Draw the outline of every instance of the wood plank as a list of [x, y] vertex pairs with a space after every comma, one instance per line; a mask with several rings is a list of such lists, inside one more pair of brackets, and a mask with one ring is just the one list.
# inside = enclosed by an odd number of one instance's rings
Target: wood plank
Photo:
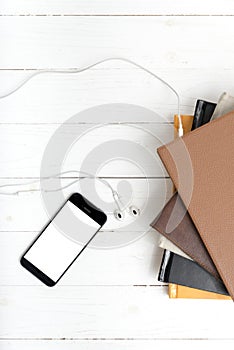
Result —
[[225, 0], [221, 2], [213, 2], [209, 0], [205, 1], [199, 0], [191, 0], [188, 2], [182, 2], [178, 0], [166, 0], [162, 1], [146, 0], [143, 2], [139, 1], [127, 0], [89, 0], [88, 2], [82, 1], [63, 0], [51, 1], [41, 0], [39, 4], [37, 0], [32, 0], [29, 2], [26, 0], [5, 0], [1, 2], [0, 13], [5, 15], [8, 14], [20, 14], [31, 15], [29, 14], [51, 15], [55, 14], [80, 15], [143, 15], [213, 15], [229, 15], [234, 14], [233, 1]]
[[[166, 174], [161, 165], [161, 163], [155, 149], [170, 141], [173, 136], [173, 126], [168, 124], [159, 124], [115, 125], [70, 125], [64, 124], [63, 126], [55, 125], [6, 125], [2, 124], [0, 127], [0, 134], [1, 144], [0, 155], [1, 177], [40, 177], [40, 172], [41, 164], [44, 154], [51, 154], [52, 158], [47, 167], [48, 176], [62, 171], [83, 169], [84, 171], [101, 176], [112, 176], [119, 177], [123, 176], [132, 177], [136, 176], [145, 177], [145, 174], [149, 177], [164, 177]], [[51, 139], [56, 140], [48, 152], [47, 148], [47, 144]], [[63, 150], [67, 152], [66, 157], [59, 155], [58, 150]], [[144, 169], [145, 173], [144, 175], [142, 169]]]
[[[154, 231], [150, 231], [137, 241], [121, 248], [115, 249], [86, 249], [65, 275], [58, 284], [61, 286], [109, 285], [162, 285], [163, 283], [158, 282], [157, 278], [163, 251], [158, 246], [158, 234]], [[30, 274], [20, 265], [19, 260], [23, 253], [37, 235], [35, 232], [0, 232], [0, 242], [1, 250], [0, 261], [2, 268], [0, 271], [0, 287], [6, 285], [35, 285], [40, 286], [43, 284]], [[113, 235], [113, 232], [105, 232], [106, 235]], [[138, 231], [134, 234], [139, 236]]]
[[130, 339], [124, 340], [112, 340], [104, 339], [102, 340], [0, 340], [0, 346], [2, 350], [16, 350], [14, 349], [23, 350], [41, 350], [45, 349], [56, 350], [77, 350], [78, 347], [81, 350], [95, 350], [99, 349], [106, 350], [112, 349], [115, 350], [124, 349], [135, 350], [142, 350], [142, 346], [147, 346], [147, 350], [153, 350], [158, 349], [167, 350], [174, 347], [184, 350], [190, 349], [191, 350], [196, 350], [197, 347], [204, 348], [211, 350], [220, 346], [224, 346], [226, 350], [233, 350], [234, 340], [190, 340], [143, 340], [134, 340]]
[[233, 328], [231, 320], [233, 314], [232, 301], [212, 300], [169, 300], [166, 291], [165, 287], [69, 287], [61, 286], [56, 288], [36, 287], [0, 287], [1, 315], [2, 322], [0, 334], [1, 338], [55, 338], [59, 339], [63, 338], [88, 339], [98, 338], [159, 339], [179, 339], [183, 338], [202, 339], [228, 339], [233, 340]]
[[[3, 34], [1, 40], [2, 54], [0, 58], [0, 68], [48, 68], [76, 67], [87, 64], [87, 57], [92, 57], [92, 62], [101, 58], [115, 56], [131, 57], [147, 65], [152, 61], [156, 67], [169, 68], [217, 68], [224, 69], [233, 67], [234, 49], [230, 42], [232, 42], [232, 35], [233, 21], [232, 17], [188, 17], [184, 16], [171, 18], [165, 17], [114, 17], [110, 16], [102, 17], [79, 17], [73, 16], [69, 17], [63, 16], [34, 17], [28, 16], [19, 17], [3, 16], [0, 20], [0, 30]], [[222, 58], [225, 51], [225, 60]]]
[[[81, 112], [89, 108], [104, 104], [117, 103], [136, 104], [151, 110], [156, 113], [155, 118], [151, 122], [173, 121], [173, 114], [177, 113], [177, 102], [174, 95], [159, 82], [138, 69], [132, 67], [125, 63], [115, 61], [107, 63], [81, 75], [61, 74], [46, 74], [35, 77], [14, 94], [0, 101], [1, 118], [0, 123], [62, 123], [78, 113], [80, 122], [92, 122], [83, 118]], [[147, 67], [171, 84], [180, 93], [181, 103], [181, 112], [185, 114], [193, 114], [197, 98], [202, 98], [216, 102], [224, 90], [234, 95], [234, 84], [231, 78], [233, 74], [233, 68], [227, 69], [218, 68], [204, 69], [194, 69], [190, 67], [182, 69], [156, 67], [152, 61]], [[0, 70], [0, 95], [12, 90], [27, 76], [35, 71]], [[136, 121], [136, 117], [131, 118], [130, 115], [126, 115], [126, 121]]]

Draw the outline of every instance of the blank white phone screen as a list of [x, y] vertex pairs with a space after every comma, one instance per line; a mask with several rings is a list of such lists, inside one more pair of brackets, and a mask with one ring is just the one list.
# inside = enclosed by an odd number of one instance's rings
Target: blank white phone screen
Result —
[[85, 233], [85, 238], [86, 242], [82, 245], [66, 237], [66, 235], [59, 231], [58, 227], [52, 221], [41, 235], [25, 255], [25, 258], [51, 279], [56, 282], [67, 268], [77, 256], [84, 246], [94, 235], [100, 228], [100, 225], [92, 219], [70, 201], [68, 201], [55, 217], [55, 219], [63, 219], [67, 209], [69, 207], [76, 216], [78, 221], [77, 232]]

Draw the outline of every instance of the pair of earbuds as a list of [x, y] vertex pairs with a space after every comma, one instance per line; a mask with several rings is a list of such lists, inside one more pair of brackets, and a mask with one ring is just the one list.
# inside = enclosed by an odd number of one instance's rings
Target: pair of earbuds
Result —
[[114, 212], [114, 217], [119, 221], [123, 221], [125, 217], [125, 213], [127, 212], [130, 215], [134, 217], [138, 217], [140, 214], [140, 209], [133, 205], [130, 206], [125, 209], [122, 202], [121, 202], [119, 194], [116, 191], [112, 190], [112, 194], [115, 202], [118, 209], [117, 208]]
[[134, 217], [138, 217], [140, 215], [140, 211], [137, 207], [133, 206], [131, 206], [125, 209], [126, 210], [119, 209], [115, 210], [114, 213], [114, 217], [119, 221], [123, 221], [125, 217], [125, 212], [126, 212], [130, 215]]

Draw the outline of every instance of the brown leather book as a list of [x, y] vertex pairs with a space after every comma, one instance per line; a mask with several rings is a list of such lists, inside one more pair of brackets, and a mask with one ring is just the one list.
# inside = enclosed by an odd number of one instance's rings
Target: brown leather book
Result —
[[167, 170], [202, 239], [230, 295], [234, 300], [234, 218], [233, 214], [234, 200], [233, 173], [234, 175], [234, 158], [233, 154], [234, 144], [234, 112], [230, 113], [203, 126], [164, 146], [160, 147], [157, 151]]
[[201, 238], [199, 234], [178, 193], [175, 193], [165, 206], [160, 214], [154, 221], [151, 226], [181, 249], [185, 253], [215, 277], [221, 279], [217, 270]]

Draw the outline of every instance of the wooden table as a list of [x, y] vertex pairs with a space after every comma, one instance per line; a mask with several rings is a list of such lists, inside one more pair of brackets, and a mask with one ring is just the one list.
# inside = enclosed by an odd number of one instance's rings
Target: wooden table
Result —
[[[43, 286], [19, 265], [19, 257], [47, 221], [48, 217], [39, 193], [26, 193], [19, 196], [0, 196], [0, 244], [1, 248], [0, 291], [0, 349], [8, 350], [67, 349], [166, 349], [176, 346], [181, 349], [195, 349], [199, 346], [212, 348], [216, 345], [232, 349], [234, 344], [233, 322], [233, 305], [231, 301], [200, 300], [169, 300], [166, 287], [156, 280], [163, 251], [157, 247], [158, 237], [156, 232], [150, 231], [134, 243], [115, 249], [89, 249], [64, 277], [57, 287], [50, 289]], [[69, 0], [47, 1], [5, 0], [0, 3], [0, 39], [1, 47], [0, 62], [0, 95], [12, 88], [28, 74], [39, 69], [61, 69], [81, 67], [107, 57], [118, 56], [129, 58], [152, 70], [175, 87], [180, 94], [182, 102], [182, 113], [193, 113], [197, 97], [216, 102], [224, 90], [234, 95], [234, 1], [224, 0], [220, 2], [196, 0], [185, 1], [169, 0], [154, 1], [108, 0]], [[150, 77], [136, 68], [114, 60], [80, 75], [42, 75], [34, 78], [13, 95], [0, 101], [1, 118], [0, 131], [1, 149], [1, 184], [18, 183], [40, 177], [41, 159], [46, 145], [57, 128], [73, 115], [90, 107], [108, 103], [124, 103], [137, 104], [153, 110], [161, 110], [170, 123], [163, 123], [155, 119], [149, 127], [166, 142], [173, 138], [171, 125], [177, 104], [165, 100], [165, 91]], [[145, 198], [143, 179], [136, 171], [123, 168], [120, 172], [118, 163], [102, 168], [102, 174], [114, 187], [122, 177], [129, 181], [137, 187], [136, 198]], [[159, 200], [163, 184], [171, 180], [155, 175], [153, 169], [149, 176], [155, 187], [155, 201]], [[88, 120], [68, 126], [67, 132], [79, 132], [87, 127]], [[86, 145], [92, 145], [94, 138], [86, 139]], [[70, 162], [70, 166], [77, 166], [74, 157]]]

